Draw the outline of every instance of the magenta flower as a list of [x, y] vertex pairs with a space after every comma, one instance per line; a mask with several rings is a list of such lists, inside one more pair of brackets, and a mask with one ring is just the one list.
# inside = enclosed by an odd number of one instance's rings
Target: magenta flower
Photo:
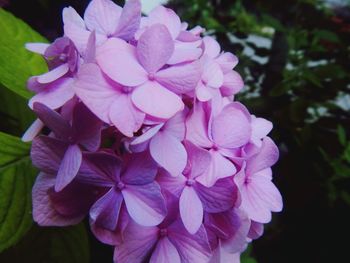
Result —
[[34, 139], [31, 152], [31, 157], [34, 165], [44, 172], [50, 174], [57, 175], [55, 186], [55, 191], [60, 191], [66, 187], [74, 179], [78, 172], [81, 164], [82, 158], [81, 146], [90, 151], [96, 151], [100, 146], [101, 122], [80, 102], [73, 108], [72, 125], [58, 113], [39, 103], [35, 103], [33, 108], [36, 114], [47, 127], [51, 129], [55, 137], [51, 136], [40, 136]]
[[209, 152], [196, 146], [189, 142], [185, 142], [187, 153], [188, 151], [188, 163], [184, 174], [177, 177], [172, 177], [167, 174], [160, 176], [158, 180], [163, 188], [168, 190], [179, 197], [179, 203], [180, 215], [183, 223], [186, 228], [191, 234], [195, 234], [202, 224], [203, 220], [204, 211], [212, 213], [218, 213], [223, 212], [233, 207], [237, 199], [237, 189], [231, 178], [225, 178], [217, 181], [212, 187], [208, 188], [197, 181], [197, 178], [204, 175], [211, 160], [211, 156]]
[[[166, 122], [158, 124], [153, 127], [149, 128], [140, 136], [131, 141], [130, 145], [130, 149], [134, 151], [143, 151], [149, 147], [150, 152], [153, 159], [173, 176], [177, 176], [181, 174], [185, 168], [187, 161], [187, 153], [182, 143], [185, 136], [185, 112], [178, 113], [172, 118]], [[171, 148], [171, 151], [167, 150]]]
[[213, 186], [218, 179], [228, 177], [234, 175], [236, 172], [236, 166], [228, 159], [224, 156], [229, 156], [238, 148], [249, 142], [251, 135], [250, 115], [247, 114], [247, 110], [240, 104], [236, 102], [230, 103], [223, 107], [219, 112], [215, 114], [213, 105], [211, 110], [209, 106], [199, 102], [194, 107], [192, 112], [186, 122], [186, 126], [187, 130], [186, 135], [186, 139], [201, 147], [208, 149], [212, 157], [208, 171], [203, 175], [198, 177], [198, 180], [204, 185], [208, 187]]
[[166, 27], [160, 24], [156, 24], [147, 29], [141, 36], [136, 47], [135, 47], [120, 39], [115, 38], [111, 38], [97, 50], [97, 61], [103, 72], [107, 74], [111, 79], [124, 86], [131, 87], [135, 87], [132, 92], [131, 99], [134, 105], [143, 112], [153, 117], [164, 119], [169, 119], [178, 112], [184, 109], [184, 105], [181, 99], [181, 94], [191, 92], [195, 87], [199, 79], [200, 70], [197, 63], [193, 63], [170, 67], [162, 69], [166, 65], [174, 50], [174, 44], [170, 34]]
[[254, 156], [247, 160], [246, 164], [235, 177], [235, 181], [241, 194], [242, 203], [241, 206], [251, 219], [260, 223], [268, 223], [271, 219], [271, 211], [276, 212], [281, 212], [283, 205], [282, 198], [277, 188], [272, 182], [272, 172], [270, 167], [277, 161], [279, 156], [278, 149], [270, 138], [266, 137], [263, 141], [260, 152]]
[[166, 207], [158, 184], [154, 180], [157, 173], [157, 165], [147, 153], [139, 153], [125, 156], [123, 161], [112, 154], [104, 153], [86, 153], [84, 156], [84, 168], [80, 180], [84, 181], [85, 183], [106, 188], [106, 193], [90, 208], [90, 218], [99, 225], [109, 230], [114, 230], [117, 226], [121, 207], [124, 202], [131, 218], [140, 225], [149, 226], [157, 225], [162, 222], [166, 214]]
[[173, 197], [167, 195], [168, 209], [168, 214], [162, 224], [152, 227], [147, 227], [141, 226], [132, 222], [128, 225], [124, 232], [124, 242], [115, 249], [114, 260], [119, 263], [128, 263], [126, 262], [140, 263], [145, 261], [153, 263], [160, 262], [171, 262], [178, 263], [183, 262], [188, 263], [192, 262], [205, 263], [209, 260], [211, 253], [205, 228], [201, 226], [195, 235], [189, 234], [177, 216], [178, 212], [178, 208]]
[[133, 39], [135, 33], [139, 27], [141, 15], [141, 5], [139, 0], [131, 0], [127, 1], [123, 9], [110, 0], [92, 0], [85, 12], [83, 20], [76, 11], [71, 7], [65, 8], [63, 12], [64, 31], [65, 35], [71, 39], [79, 50], [80, 54], [84, 55], [91, 32], [95, 32], [97, 45], [101, 44], [111, 37], [117, 37], [125, 40], [129, 40]]
[[37, 93], [29, 102], [29, 105], [32, 109], [35, 102], [40, 102], [53, 109], [57, 109], [74, 97], [74, 91], [72, 87], [73, 80], [72, 76], [76, 73], [79, 63], [79, 57], [76, 49], [72, 41], [65, 37], [63, 37], [56, 40], [53, 44], [49, 45], [40, 43], [31, 43], [26, 45], [27, 49], [40, 54], [43, 55], [48, 64], [49, 72], [43, 74], [39, 76], [31, 77], [28, 81], [28, 88]]

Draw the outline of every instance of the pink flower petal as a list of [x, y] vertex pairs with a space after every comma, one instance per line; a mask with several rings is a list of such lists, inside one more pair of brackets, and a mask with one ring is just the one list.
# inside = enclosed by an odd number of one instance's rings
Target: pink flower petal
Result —
[[203, 205], [205, 211], [211, 213], [218, 213], [226, 211], [234, 206], [237, 199], [238, 192], [237, 188], [234, 184], [232, 178], [226, 178], [218, 180], [212, 187], [206, 187], [200, 184], [196, 184], [195, 187], [197, 193]]
[[164, 132], [160, 132], [154, 137], [153, 137], [150, 143], [150, 152], [154, 160], [162, 167], [166, 170], [173, 176], [177, 176], [182, 173], [186, 165], [187, 161], [187, 153], [184, 147], [181, 142], [176, 138]]
[[25, 46], [26, 49], [32, 52], [39, 54], [44, 55], [46, 50], [50, 45], [51, 44], [43, 43], [26, 43]]
[[185, 121], [186, 117], [187, 109], [178, 113], [172, 118], [167, 121], [164, 125], [163, 131], [173, 136], [179, 140], [181, 141], [184, 140], [186, 127], [185, 126]]
[[34, 103], [39, 102], [47, 106], [52, 109], [57, 109], [64, 105], [67, 102], [74, 97], [75, 93], [73, 87], [74, 79], [70, 78], [62, 78], [54, 82], [45, 87], [45, 89], [32, 97], [28, 104], [32, 109]]
[[116, 100], [117, 100], [121, 93], [120, 91], [109, 84], [107, 80], [106, 80], [98, 66], [94, 64], [84, 64], [80, 69], [78, 73], [77, 80], [73, 86], [75, 91], [77, 95], [92, 112], [98, 117], [106, 123], [110, 123], [110, 113], [111, 107]]
[[219, 245], [215, 250], [212, 257], [208, 263], [228, 263], [226, 262], [235, 263], [241, 263], [240, 258], [240, 253], [230, 253], [223, 249], [221, 245]]
[[80, 53], [84, 53], [86, 48], [86, 44], [87, 44], [90, 33], [87, 29], [86, 31], [85, 23], [84, 21], [79, 15], [72, 7], [68, 7], [63, 9], [64, 34], [66, 36], [72, 40], [79, 51]]
[[158, 169], [158, 167], [148, 152], [144, 152], [142, 153], [135, 153], [128, 155], [124, 159], [124, 167], [127, 167], [123, 170], [122, 181], [129, 185], [143, 185], [148, 184], [153, 182], [156, 176]]
[[185, 186], [179, 200], [179, 206], [181, 218], [184, 225], [189, 232], [189, 233], [194, 234], [196, 233], [202, 224], [203, 218], [203, 207], [201, 201], [193, 187]]
[[261, 118], [252, 118], [252, 123], [251, 121], [252, 128], [252, 132], [251, 141], [256, 145], [259, 147], [263, 144], [262, 143], [261, 139], [262, 139], [267, 136], [270, 131], [272, 130], [273, 126], [273, 124], [269, 121], [265, 119]]
[[211, 255], [211, 251], [208, 240], [205, 228], [202, 226], [199, 228], [195, 235], [191, 235], [184, 227], [181, 221], [178, 220], [168, 228], [169, 238], [176, 248], [181, 258], [181, 262], [188, 263], [194, 262], [199, 263], [207, 263]]
[[130, 0], [125, 3], [125, 4], [120, 17], [118, 26], [114, 34], [114, 36], [128, 41], [129, 40], [133, 39], [134, 36], [137, 30], [139, 29], [141, 17], [141, 2], [138, 0]]
[[74, 179], [78, 172], [82, 161], [82, 154], [80, 149], [78, 145], [70, 145], [65, 153], [65, 154], [61, 163], [57, 174], [57, 178], [55, 186], [55, 191], [58, 192], [62, 190], [64, 188]]
[[69, 67], [68, 62], [57, 67], [42, 75], [38, 76], [37, 81], [42, 84], [50, 83], [65, 75], [69, 70]]
[[136, 51], [135, 47], [129, 44], [123, 40], [116, 38], [109, 38], [103, 45], [97, 49], [96, 59], [103, 72], [107, 74], [110, 78], [119, 83], [126, 86], [137, 86], [147, 81], [148, 77], [146, 72], [143, 68], [139, 63], [136, 56]]
[[148, 141], [155, 136], [164, 125], [165, 124], [159, 124], [155, 126], [150, 128], [141, 135], [135, 138], [130, 144], [132, 146], [134, 146], [142, 144]]
[[188, 154], [188, 161], [186, 169], [190, 170], [188, 177], [191, 179], [195, 178], [204, 174], [208, 169], [208, 167], [211, 162], [211, 155], [208, 150], [199, 147], [195, 145], [189, 141], [185, 141], [185, 147]]
[[182, 174], [176, 177], [171, 176], [169, 173], [164, 170], [163, 170], [159, 172], [159, 176], [157, 176], [157, 181], [160, 185], [162, 189], [162, 190], [166, 190], [170, 192], [171, 194], [177, 196], [175, 197], [179, 198], [186, 184], [187, 178], [183, 175]]
[[212, 88], [219, 88], [223, 85], [224, 81], [224, 75], [218, 63], [208, 57], [203, 57], [203, 67], [202, 80], [205, 84], [206, 85]]
[[84, 14], [84, 20], [88, 29], [91, 31], [95, 30], [97, 33], [107, 35], [105, 36], [111, 35], [114, 33], [118, 25], [119, 20], [122, 10], [123, 9], [111, 1], [109, 0], [92, 0], [88, 6]]
[[40, 119], [36, 119], [30, 126], [23, 135], [21, 139], [24, 142], [31, 142], [40, 132], [43, 129], [45, 125]]
[[139, 87], [133, 92], [132, 96], [132, 100], [136, 107], [137, 107], [142, 111], [154, 117], [164, 119], [168, 119], [174, 116], [178, 112], [184, 109], [184, 105], [180, 97], [172, 92], [163, 87], [156, 82], [152, 82], [148, 81], [143, 85]]
[[117, 246], [114, 253], [114, 261], [120, 263], [140, 263], [144, 262], [147, 257], [150, 253], [158, 240], [158, 233], [159, 229], [156, 227], [143, 227], [131, 221], [128, 225], [124, 233], [124, 242]]
[[199, 45], [194, 45], [191, 43], [175, 41], [174, 51], [167, 63], [171, 65], [173, 65], [181, 63], [193, 61], [199, 58], [203, 52], [201, 48], [199, 48]]
[[204, 54], [209, 56], [209, 57], [213, 59], [219, 56], [221, 49], [219, 44], [213, 37], [207, 36], [203, 38], [204, 48], [205, 46], [204, 53]]
[[232, 176], [236, 173], [236, 169], [234, 164], [230, 161], [221, 155], [219, 152], [215, 151], [209, 151], [211, 152], [212, 160], [206, 173], [198, 177], [197, 176], [197, 181], [207, 187], [211, 187], [215, 184], [218, 179]]
[[217, 59], [216, 57], [216, 62], [219, 63], [220, 66], [225, 74], [231, 71], [238, 63], [238, 58], [234, 55], [232, 53], [226, 52], [224, 53], [222, 53]]
[[230, 71], [224, 75], [224, 81], [222, 86], [220, 89], [224, 97], [225, 96], [229, 96], [237, 94], [244, 86], [243, 80], [242, 79], [240, 75], [235, 71]]
[[86, 50], [84, 53], [84, 62], [87, 63], [95, 63], [96, 51], [96, 33], [94, 30], [90, 35], [87, 42]]
[[182, 94], [190, 92], [194, 90], [199, 82], [201, 73], [200, 64], [196, 62], [189, 64], [169, 67], [169, 68], [159, 71], [155, 76], [156, 81], [165, 87], [174, 92], [178, 94]]
[[208, 135], [208, 128], [207, 124], [208, 122], [208, 118], [204, 110], [203, 104], [199, 102], [198, 102], [194, 105], [192, 114], [189, 116], [186, 122], [186, 139], [194, 143], [195, 144], [204, 148], [209, 148], [212, 146], [212, 142], [209, 140]]
[[264, 231], [264, 224], [259, 223], [254, 221], [251, 221], [251, 226], [248, 233], [247, 237], [254, 240], [259, 238], [263, 235]]
[[236, 103], [230, 103], [222, 109], [221, 113], [213, 118], [212, 129], [212, 135], [215, 142], [218, 146], [226, 148], [237, 148], [246, 144], [249, 140], [251, 136], [251, 127], [249, 121], [245, 115], [243, 111], [240, 110]]
[[156, 24], [162, 24], [166, 26], [170, 33], [172, 37], [172, 39], [176, 39], [180, 32], [181, 28], [181, 23], [180, 19], [174, 11], [170, 9], [166, 8], [162, 6], [157, 6], [159, 7], [154, 8], [149, 14], [147, 21], [147, 25], [150, 26]]
[[140, 63], [141, 63], [148, 73], [154, 74], [161, 68], [165, 65], [172, 55], [174, 50], [174, 43], [169, 32], [165, 26], [160, 24], [152, 26], [145, 31], [141, 36], [138, 42], [137, 47], [137, 56]]
[[90, 210], [89, 214], [91, 219], [96, 222], [99, 226], [112, 231], [116, 229], [118, 223], [120, 211], [123, 202], [123, 198], [122, 194], [117, 192], [113, 187], [104, 195], [94, 203]]
[[115, 100], [111, 106], [109, 116], [111, 121], [116, 127], [120, 132], [129, 137], [133, 137], [134, 132], [137, 132], [140, 128], [142, 124], [145, 117], [145, 114], [137, 109], [132, 103], [130, 94], [120, 94]]
[[32, 190], [33, 210], [33, 218], [35, 222], [42, 226], [64, 226], [73, 225], [79, 223], [85, 216], [85, 214], [81, 214], [69, 216], [60, 214], [55, 208], [50, 197], [48, 193], [53, 186], [55, 182], [55, 177], [41, 173], [37, 178]]
[[150, 260], [150, 263], [165, 263], [169, 262], [174, 263], [181, 263], [181, 260], [179, 254], [176, 249], [174, 245], [171, 243], [167, 237], [163, 237], [165, 238], [160, 239], [157, 244]]
[[247, 169], [246, 173], [250, 175], [270, 167], [276, 163], [279, 157], [279, 151], [277, 147], [273, 141], [268, 137], [266, 137], [263, 141], [263, 143], [260, 152], [249, 160], [247, 164]]
[[154, 183], [149, 184], [140, 186], [127, 185], [122, 191], [128, 212], [132, 219], [137, 223], [144, 226], [153, 226], [157, 225], [162, 222], [165, 217], [166, 213], [166, 208], [165, 203], [158, 184]]

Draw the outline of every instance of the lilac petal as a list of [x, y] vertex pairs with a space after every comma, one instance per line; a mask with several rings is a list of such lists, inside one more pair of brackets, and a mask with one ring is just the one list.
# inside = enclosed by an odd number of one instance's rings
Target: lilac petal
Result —
[[260, 238], [263, 234], [264, 230], [264, 225], [260, 223], [253, 221], [251, 221], [251, 225], [247, 237], [252, 239], [256, 239]]
[[39, 54], [44, 55], [46, 50], [50, 45], [51, 44], [43, 43], [26, 43], [25, 46], [26, 49], [32, 52]]
[[218, 145], [225, 148], [237, 148], [246, 144], [249, 140], [251, 136], [251, 127], [249, 121], [245, 115], [245, 113], [238, 108], [235, 103], [230, 103], [222, 109], [221, 113], [213, 118], [212, 127], [212, 135], [215, 142]]
[[60, 191], [64, 188], [74, 179], [78, 172], [82, 161], [82, 154], [80, 149], [78, 145], [70, 145], [65, 153], [65, 154], [61, 163], [57, 174], [57, 178], [55, 186], [55, 191], [59, 192]]
[[42, 84], [45, 84], [50, 83], [65, 75], [69, 70], [69, 67], [68, 62], [57, 67], [42, 75], [38, 76], [37, 81]]
[[232, 53], [226, 52], [224, 53], [222, 53], [217, 59], [216, 57], [216, 62], [219, 63], [220, 66], [225, 74], [231, 71], [238, 63], [238, 58], [234, 55]]
[[30, 126], [23, 135], [21, 139], [24, 142], [31, 142], [40, 132], [44, 127], [45, 126], [43, 122], [39, 119], [36, 119]]
[[96, 51], [96, 33], [94, 30], [90, 35], [88, 39], [88, 40], [85, 53], [84, 54], [84, 62], [87, 63], [95, 63]]
[[172, 91], [178, 94], [182, 94], [190, 92], [194, 90], [198, 83], [200, 79], [201, 72], [200, 68], [200, 64], [196, 62], [189, 64], [174, 66], [168, 68], [160, 71], [155, 75], [156, 80], [162, 85]]
[[232, 178], [225, 178], [217, 181], [213, 186], [208, 188], [200, 184], [197, 184], [194, 186], [199, 197], [203, 205], [205, 211], [211, 213], [218, 213], [226, 211], [234, 206], [236, 201], [238, 192], [237, 188], [233, 182]]
[[142, 153], [134, 153], [127, 156], [124, 160], [124, 168], [122, 178], [121, 178], [123, 182], [129, 185], [144, 185], [153, 182], [156, 176], [158, 169], [158, 167], [148, 152], [144, 152]]
[[176, 39], [180, 32], [181, 28], [181, 23], [180, 19], [174, 11], [170, 9], [166, 8], [162, 6], [159, 6], [155, 8], [149, 13], [148, 20], [148, 26], [150, 26], [156, 24], [162, 24], [166, 26], [166, 27], [169, 31], [172, 37], [172, 39]]
[[61, 115], [55, 111], [52, 110], [43, 104], [37, 102], [33, 104], [33, 109], [36, 114], [45, 125], [53, 131], [58, 138], [69, 138], [72, 134], [72, 129], [69, 123], [69, 122], [64, 119], [63, 119]]
[[[168, 61], [167, 64], [173, 65], [182, 63], [186, 62], [190, 62], [195, 60], [199, 58], [201, 55], [203, 51], [202, 50], [197, 43], [194, 45], [191, 43], [185, 42], [187, 43], [176, 41], [174, 47], [174, 51], [172, 55]], [[192, 34], [189, 35], [193, 36]]]
[[211, 151], [212, 160], [208, 169], [205, 174], [201, 175], [202, 176], [197, 177], [197, 181], [204, 185], [204, 186], [211, 187], [215, 184], [218, 179], [224, 178], [232, 176], [236, 173], [236, 169], [233, 163], [224, 157], [218, 152], [214, 151]]
[[199, 82], [196, 88], [196, 95], [199, 101], [201, 102], [205, 102], [211, 100], [213, 96], [213, 89], [205, 85], [204, 84], [203, 82]]
[[99, 225], [97, 222], [90, 219], [90, 226], [91, 230], [95, 236], [98, 240], [105, 244], [112, 245], [118, 245], [122, 244], [124, 237], [124, 232], [129, 223], [130, 219], [125, 207], [125, 205], [122, 205], [119, 216], [117, 227], [113, 230], [112, 231], [105, 228]]
[[186, 122], [186, 139], [194, 143], [195, 144], [204, 148], [208, 148], [212, 146], [212, 142], [209, 140], [208, 135], [208, 128], [207, 124], [208, 122], [206, 114], [202, 103], [199, 102], [194, 105], [192, 114], [189, 116]]
[[88, 150], [92, 151], [96, 151], [99, 146], [101, 133], [102, 123], [84, 104], [80, 102], [75, 107], [73, 113], [73, 128], [77, 134], [76, 135], [77, 140], [82, 144], [87, 147]]
[[64, 35], [68, 37], [72, 40], [79, 51], [82, 54], [85, 50], [86, 46], [90, 33], [90, 32], [86, 30], [85, 23], [84, 21], [79, 15], [72, 7], [68, 7], [63, 9]]
[[193, 187], [185, 186], [182, 193], [180, 197], [179, 204], [181, 218], [183, 223], [185, 227], [191, 234], [195, 234], [198, 230], [202, 224], [203, 218], [203, 208], [202, 203]]
[[207, 57], [204, 57], [203, 60], [204, 65], [203, 66], [202, 81], [208, 86], [212, 88], [219, 88], [223, 85], [224, 81], [224, 75], [218, 63], [211, 59]]
[[270, 180], [263, 177], [255, 177], [240, 190], [241, 194], [242, 202], [241, 206], [251, 219], [257, 222], [262, 223], [266, 223], [270, 222], [271, 218], [271, 211], [278, 212], [282, 210], [283, 205], [281, 196], [278, 190], [274, 184]]
[[263, 141], [263, 143], [260, 152], [249, 160], [247, 164], [247, 169], [246, 173], [249, 174], [253, 174], [260, 171], [270, 167], [276, 163], [279, 157], [279, 152], [277, 147], [273, 141], [268, 137], [266, 137]]
[[30, 107], [33, 108], [33, 104], [37, 102], [44, 104], [52, 109], [57, 109], [64, 105], [67, 102], [74, 97], [75, 93], [73, 87], [74, 79], [70, 78], [62, 78], [55, 81], [46, 86], [44, 89], [30, 99], [29, 104]]
[[220, 89], [223, 95], [225, 96], [229, 96], [234, 95], [240, 92], [240, 91], [244, 86], [243, 80], [242, 79], [240, 75], [235, 71], [230, 71], [224, 75], [224, 81], [222, 86]]
[[121, 93], [107, 82], [98, 66], [94, 64], [84, 64], [80, 69], [78, 73], [77, 79], [74, 85], [74, 89], [77, 95], [92, 112], [98, 117], [106, 123], [111, 123], [109, 116], [111, 107], [115, 100], [119, 97]]
[[208, 56], [213, 59], [214, 58], [218, 57], [220, 53], [221, 49], [219, 44], [213, 37], [207, 36], [203, 38], [204, 45], [205, 49], [204, 50], [204, 54]]
[[121, 206], [123, 202], [123, 197], [121, 193], [112, 188], [104, 195], [98, 200], [93, 205], [90, 210], [90, 218], [99, 226], [112, 231], [116, 229], [119, 217]]
[[146, 131], [140, 136], [135, 138], [131, 143], [132, 146], [134, 146], [142, 144], [148, 141], [155, 136], [164, 125], [163, 124], [159, 124], [155, 126], [150, 128]]
[[38, 168], [42, 171], [51, 174], [56, 174], [59, 168], [61, 161], [63, 158], [68, 147], [68, 144], [62, 141], [58, 140], [54, 138], [43, 136], [39, 136], [33, 140], [31, 151], [31, 157], [33, 165]]
[[128, 212], [132, 219], [137, 223], [144, 226], [153, 226], [157, 225], [162, 222], [165, 217], [166, 213], [166, 208], [163, 196], [162, 196], [159, 185], [155, 183], [150, 183], [150, 184], [139, 186], [127, 185], [122, 191], [122, 192]]
[[241, 263], [240, 258], [240, 253], [230, 253], [223, 249], [221, 245], [219, 245], [215, 250], [212, 257], [208, 263], [228, 263], [226, 262], [235, 263]]
[[104, 153], [84, 153], [84, 168], [89, 170], [93, 172], [94, 176], [91, 175], [87, 178], [83, 178], [86, 180], [91, 180], [92, 184], [94, 182], [98, 184], [104, 184], [107, 186], [113, 186], [118, 180], [119, 182], [121, 167], [121, 160], [113, 154], [108, 153]]
[[174, 263], [181, 263], [181, 260], [178, 252], [174, 245], [171, 243], [167, 237], [163, 237], [165, 238], [160, 239], [157, 244], [154, 251], [153, 250], [152, 256], [150, 260], [150, 263], [165, 263], [169, 262]]
[[261, 139], [262, 139], [267, 136], [270, 131], [272, 130], [273, 126], [273, 124], [269, 121], [265, 119], [261, 118], [252, 118], [252, 123], [251, 121], [252, 128], [252, 132], [251, 141], [256, 145], [259, 147], [262, 145]]
[[154, 117], [164, 119], [168, 119], [174, 116], [178, 112], [184, 109], [184, 105], [180, 97], [174, 93], [166, 89], [160, 85], [156, 82], [151, 82], [149, 81], [144, 84], [135, 90], [132, 95], [132, 100], [136, 107], [142, 111]]
[[141, 36], [138, 42], [137, 47], [137, 56], [140, 63], [141, 63], [148, 73], [154, 74], [167, 63], [174, 51], [174, 43], [172, 38], [169, 32], [165, 26], [160, 24], [156, 24], [147, 29]]
[[164, 171], [160, 171], [160, 175], [157, 177], [157, 181], [163, 190], [166, 190], [178, 198], [179, 198], [186, 184], [187, 178], [183, 175], [182, 174], [176, 177], [171, 176], [169, 173], [163, 170]]
[[190, 235], [184, 227], [181, 221], [177, 220], [176, 222], [171, 225], [168, 229], [169, 237], [170, 241], [173, 243], [180, 255], [181, 262], [186, 263], [190, 263], [194, 262], [199, 263], [207, 263], [211, 255], [207, 235], [204, 227], [202, 225], [196, 233], [196, 235]]
[[183, 25], [182, 30], [176, 39], [177, 40], [180, 42], [190, 43], [197, 42], [201, 43], [198, 45], [199, 47], [202, 42], [201, 38], [198, 36], [189, 31], [185, 31], [183, 30], [187, 30], [188, 24], [184, 22], [181, 24]]
[[87, 28], [91, 31], [96, 30], [97, 33], [107, 35], [112, 35], [117, 27], [121, 13], [122, 9], [111, 1], [109, 0], [92, 0], [88, 6], [84, 14], [84, 19]]
[[116, 31], [113, 36], [129, 41], [133, 38], [140, 25], [141, 15], [141, 2], [138, 0], [130, 0], [125, 3], [125, 4], [120, 17], [118, 26]]
[[148, 78], [147, 73], [144, 69], [139, 63], [137, 59], [135, 47], [120, 39], [116, 38], [109, 38], [103, 45], [97, 49], [96, 59], [103, 72], [107, 74], [110, 78], [119, 83], [123, 85], [132, 87], [137, 86], [146, 82]]
[[185, 141], [185, 147], [188, 154], [188, 161], [186, 169], [190, 170], [189, 178], [192, 179], [202, 175], [208, 170], [208, 167], [212, 160], [211, 159], [211, 154], [206, 150], [195, 145], [189, 141]]
[[116, 127], [120, 132], [129, 137], [133, 137], [134, 132], [138, 131], [143, 123], [144, 117], [145, 119], [145, 114], [137, 109], [132, 103], [130, 94], [120, 94], [115, 100], [110, 108], [110, 112], [109, 116], [111, 121]]
[[[153, 137], [150, 143], [150, 152], [154, 160], [162, 167], [166, 170], [173, 176], [177, 176], [182, 173], [186, 165], [187, 161], [187, 153], [182, 143], [176, 138], [164, 132], [160, 132], [154, 137]], [[171, 149], [171, 151], [168, 150]]]
[[37, 178], [32, 190], [33, 208], [33, 218], [35, 222], [42, 226], [64, 226], [76, 224], [82, 220], [84, 216], [74, 217], [70, 218], [60, 214], [56, 211], [52, 205], [48, 191], [51, 187], [52, 188], [55, 182], [55, 177], [41, 173]]
[[128, 225], [124, 233], [124, 242], [116, 247], [114, 254], [114, 261], [120, 263], [141, 263], [145, 261], [147, 257], [151, 252], [155, 245], [158, 240], [158, 231], [159, 231], [157, 227], [144, 227], [137, 224], [131, 221]]
[[186, 130], [185, 123], [187, 113], [187, 109], [185, 109], [185, 110], [178, 113], [172, 118], [167, 121], [164, 125], [163, 131], [170, 135], [171, 135], [181, 141], [184, 140]]

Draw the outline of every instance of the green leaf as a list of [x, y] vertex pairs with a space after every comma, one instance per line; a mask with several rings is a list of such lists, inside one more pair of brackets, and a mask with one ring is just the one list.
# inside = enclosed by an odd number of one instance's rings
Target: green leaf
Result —
[[338, 139], [341, 144], [341, 145], [345, 146], [347, 142], [346, 137], [346, 132], [343, 126], [339, 125], [338, 125], [337, 129]]
[[0, 262], [9, 263], [21, 263], [25, 262], [46, 263], [88, 263], [90, 258], [89, 251], [89, 245], [88, 238], [85, 226], [82, 224], [63, 228], [46, 228], [34, 226], [22, 241], [15, 246], [1, 254], [0, 255]]
[[24, 46], [28, 42], [47, 42], [47, 40], [37, 33], [21, 20], [15, 17], [10, 13], [0, 8], [0, 26], [1, 30], [0, 47], [0, 83], [7, 88], [25, 98], [30, 98], [33, 94], [26, 89], [26, 85], [27, 79], [31, 76], [44, 73], [47, 69], [46, 65], [42, 57], [26, 50]]
[[0, 120], [1, 118], [0, 127], [0, 131], [17, 136], [21, 137], [25, 131], [35, 119], [35, 115], [27, 105], [27, 100], [19, 96], [10, 90], [5, 88], [0, 84], [0, 98], [2, 98], [0, 105]]
[[257, 262], [251, 255], [252, 249], [252, 245], [249, 245], [245, 252], [241, 255], [241, 263], [257, 263]]
[[0, 252], [9, 247], [17, 243], [30, 228], [32, 224], [31, 207], [31, 190], [35, 176], [37, 172], [32, 166], [29, 156], [30, 145], [20, 141], [20, 139], [0, 132], [0, 216]]

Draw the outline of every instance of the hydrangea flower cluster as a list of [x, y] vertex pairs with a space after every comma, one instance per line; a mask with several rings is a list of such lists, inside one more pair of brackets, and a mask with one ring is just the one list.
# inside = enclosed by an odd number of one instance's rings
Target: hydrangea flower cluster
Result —
[[[278, 148], [267, 135], [273, 127], [269, 121], [251, 115], [241, 103], [234, 101], [234, 97], [244, 86], [239, 74], [233, 70], [239, 61], [235, 55], [221, 51], [218, 41], [209, 36], [203, 37], [204, 29], [198, 26], [190, 30], [173, 11], [162, 6], [156, 7], [147, 17], [141, 16], [141, 4], [139, 0], [128, 0], [123, 9], [109, 0], [92, 0], [82, 18], [71, 6], [63, 10], [64, 36], [50, 44], [34, 43], [27, 44], [28, 49], [41, 55], [47, 60], [49, 72], [29, 79], [28, 88], [37, 94], [28, 103], [39, 118], [24, 135], [24, 140], [33, 139], [31, 154], [33, 164], [41, 170], [33, 189], [33, 217], [38, 224], [44, 226], [64, 226], [76, 224], [88, 216], [92, 231], [100, 241], [115, 247], [114, 261], [119, 263], [140, 262], [204, 263], [239, 262], [240, 253], [245, 250], [248, 243], [262, 235], [263, 225], [271, 220], [271, 212], [282, 211], [282, 197], [272, 181], [271, 167], [278, 159]], [[44, 126], [48, 127], [38, 136]]]

